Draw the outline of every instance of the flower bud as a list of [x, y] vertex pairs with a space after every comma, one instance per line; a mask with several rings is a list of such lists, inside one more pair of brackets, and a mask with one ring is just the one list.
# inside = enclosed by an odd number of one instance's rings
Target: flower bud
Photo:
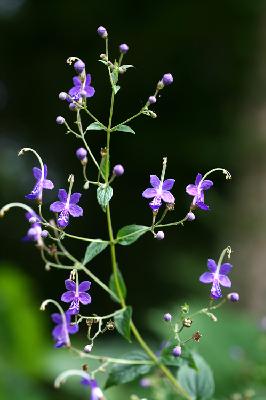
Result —
[[105, 38], [109, 35], [108, 34], [106, 28], [103, 27], [103, 26], [99, 26], [101, 27], [98, 27], [97, 32], [100, 37]]
[[124, 167], [120, 164], [116, 165], [115, 165], [113, 169], [113, 174], [116, 176], [120, 176], [124, 174]]
[[150, 96], [148, 99], [148, 103], [151, 104], [157, 103], [155, 102], [157, 101], [155, 96]]
[[92, 350], [93, 345], [86, 345], [83, 350], [85, 353], [90, 353]]
[[46, 230], [42, 230], [41, 235], [42, 238], [47, 238], [49, 234], [50, 233]]
[[166, 313], [166, 315], [165, 313], [163, 317], [164, 321], [169, 322], [172, 320], [172, 315], [170, 313]]
[[29, 219], [29, 223], [32, 224], [36, 223], [37, 221], [38, 220], [34, 217], [32, 217]]
[[162, 81], [159, 81], [157, 84], [157, 90], [160, 90], [164, 88], [164, 85]]
[[190, 211], [187, 215], [187, 219], [188, 221], [192, 221], [196, 219], [194, 218], [196, 218], [194, 213]]
[[59, 96], [59, 99], [63, 101], [67, 99], [68, 95], [66, 92], [60, 92], [58, 98]]
[[239, 300], [239, 294], [235, 292], [231, 293], [230, 292], [227, 296], [228, 300], [230, 300], [232, 302], [238, 302]]
[[165, 235], [164, 236], [164, 232], [162, 231], [158, 231], [155, 236], [156, 239], [159, 240], [163, 240]]
[[72, 103], [69, 104], [69, 108], [71, 111], [75, 111], [77, 108], [76, 104], [72, 102]]
[[142, 378], [139, 383], [141, 387], [146, 388], [150, 387], [151, 385], [151, 380], [148, 378]]
[[79, 60], [74, 63], [74, 67], [75, 71], [79, 74], [81, 74], [85, 68], [85, 65], [83, 61], [81, 60]]
[[87, 150], [85, 148], [81, 147], [82, 148], [78, 148], [76, 151], [76, 155], [78, 159], [82, 161], [82, 159], [83, 161], [85, 157], [86, 159], [87, 154]]
[[122, 54], [126, 54], [128, 52], [129, 48], [127, 44], [121, 44], [119, 47], [119, 49]]
[[175, 346], [172, 351], [172, 355], [175, 357], [179, 357], [181, 355], [182, 351], [181, 347], [179, 346]]
[[56, 122], [59, 126], [60, 125], [65, 123], [65, 118], [61, 117], [63, 116], [59, 116], [56, 118]]
[[169, 85], [173, 83], [173, 76], [169, 73], [165, 74], [164, 73], [162, 80], [162, 81], [165, 86]]
[[149, 111], [149, 116], [153, 118], [157, 118], [157, 114], [152, 111]]

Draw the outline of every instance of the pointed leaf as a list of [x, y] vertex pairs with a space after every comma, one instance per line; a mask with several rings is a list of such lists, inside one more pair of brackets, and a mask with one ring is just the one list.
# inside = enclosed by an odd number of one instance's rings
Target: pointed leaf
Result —
[[[113, 364], [110, 369], [110, 373], [105, 385], [106, 389], [112, 386], [122, 384], [133, 381], [138, 378], [142, 375], [148, 374], [154, 365], [142, 364]], [[137, 361], [135, 360], [140, 360], [147, 361], [148, 359], [145, 353], [140, 351], [133, 351], [124, 355], [123, 354], [123, 359], [132, 360]]]
[[135, 134], [134, 130], [130, 127], [131, 126], [120, 124], [122, 125], [120, 125], [114, 130], [117, 131], [126, 132]]
[[101, 206], [104, 212], [106, 211], [106, 207], [111, 199], [113, 195], [113, 191], [112, 187], [108, 185], [109, 186], [102, 186], [98, 187], [97, 192], [97, 196], [98, 202]]
[[179, 381], [181, 385], [190, 395], [192, 400], [198, 400], [196, 399], [205, 400], [211, 399], [214, 393], [215, 388], [213, 374], [210, 368], [204, 359], [197, 353], [193, 353], [193, 357], [197, 368], [197, 372], [196, 370], [191, 368], [187, 365], [182, 365], [179, 370], [177, 376]]
[[98, 130], [105, 130], [104, 126], [101, 124], [97, 122], [94, 122], [92, 123], [87, 127], [85, 132], [91, 130], [97, 131]]
[[146, 233], [150, 228], [146, 226], [138, 225], [132, 224], [134, 225], [129, 225], [122, 228], [118, 231], [117, 236], [118, 243], [122, 245], [129, 245], [136, 241], [139, 237]]
[[[118, 280], [122, 295], [124, 299], [126, 298], [127, 290], [123, 277], [119, 269], [117, 267], [117, 272]], [[116, 295], [119, 299], [119, 297], [117, 289], [115, 282], [114, 274], [112, 274], [109, 281], [109, 287]], [[116, 300], [113, 296], [112, 298], [113, 300], [117, 302], [117, 298]]]
[[85, 256], [83, 262], [84, 265], [89, 262], [100, 253], [108, 246], [108, 243], [106, 242], [92, 242], [87, 248], [85, 254]]
[[128, 306], [127, 306], [124, 311], [117, 314], [115, 314], [114, 319], [115, 324], [118, 331], [122, 336], [130, 342], [131, 342], [131, 334], [130, 325], [132, 314], [132, 307]]

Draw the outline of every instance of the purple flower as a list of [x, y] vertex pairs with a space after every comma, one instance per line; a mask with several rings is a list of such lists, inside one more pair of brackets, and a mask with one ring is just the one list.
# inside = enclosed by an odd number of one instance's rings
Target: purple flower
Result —
[[90, 400], [103, 400], [104, 398], [102, 391], [98, 385], [97, 381], [95, 379], [91, 379], [88, 374], [88, 378], [83, 378], [80, 383], [86, 386], [90, 386], [91, 390], [91, 395]]
[[192, 204], [197, 206], [203, 210], [209, 210], [209, 206], [204, 203], [204, 190], [208, 190], [209, 189], [213, 186], [213, 182], [210, 180], [202, 180], [202, 176], [199, 172], [196, 177], [195, 184], [190, 184], [186, 187], [186, 191], [189, 195], [194, 196], [194, 198]]
[[149, 204], [149, 205], [153, 211], [157, 211], [160, 207], [162, 204], [162, 200], [166, 203], [170, 203], [170, 204], [175, 202], [175, 198], [174, 197], [170, 192], [174, 184], [175, 180], [173, 179], [168, 179], [162, 182], [156, 175], [150, 175], [150, 181], [152, 188], [149, 188], [145, 190], [141, 195], [145, 198], [153, 198], [153, 199]]
[[77, 332], [79, 328], [77, 324], [72, 325], [71, 322], [71, 316], [67, 313], [65, 313], [66, 320], [65, 324], [62, 318], [62, 315], [58, 313], [55, 313], [50, 316], [56, 325], [52, 331], [52, 335], [55, 341], [56, 341], [55, 345], [56, 349], [64, 346], [69, 346], [70, 343], [69, 334], [73, 334]]
[[85, 305], [91, 303], [91, 296], [87, 293], [85, 292], [90, 289], [91, 283], [90, 281], [84, 281], [82, 282], [77, 286], [75, 282], [69, 279], [65, 281], [65, 286], [68, 291], [62, 294], [61, 299], [61, 301], [69, 303], [70, 301], [71, 303], [68, 312], [68, 313], [72, 315], [80, 313], [79, 312], [79, 302], [80, 302]]
[[43, 171], [40, 169], [36, 167], [33, 168], [33, 174], [35, 178], [37, 181], [31, 193], [25, 196], [28, 199], [32, 199], [30, 200], [36, 199], [41, 202], [42, 200], [42, 195], [43, 189], [53, 189], [54, 187], [54, 183], [53, 185], [52, 181], [46, 179], [47, 175], [47, 167], [44, 163], [44, 167]]
[[[72, 99], [73, 100], [77, 102], [81, 97], [82, 99], [82, 95], [85, 94], [85, 97], [91, 97], [95, 94], [95, 90], [91, 85], [90, 87], [91, 79], [91, 75], [87, 74], [85, 79], [84, 82], [81, 80], [80, 76], [75, 76], [73, 77], [73, 81], [74, 87], [71, 88], [68, 92]], [[71, 99], [67, 99], [67, 101], [71, 102]]]
[[223, 296], [222, 295], [220, 285], [224, 286], [225, 287], [231, 287], [231, 282], [227, 275], [231, 270], [233, 266], [229, 263], [225, 263], [221, 265], [216, 265], [215, 261], [211, 259], [208, 259], [207, 264], [207, 266], [210, 272], [206, 272], [201, 275], [199, 279], [201, 283], [212, 283], [211, 293], [211, 297], [214, 299], [218, 299]]
[[69, 221], [69, 214], [74, 217], [79, 217], [83, 215], [83, 209], [79, 206], [76, 204], [79, 202], [81, 195], [80, 193], [67, 194], [66, 190], [62, 189], [59, 189], [58, 196], [58, 197], [60, 201], [53, 202], [50, 206], [50, 210], [54, 212], [60, 213], [57, 222], [58, 227], [63, 228], [64, 228], [68, 225]]
[[30, 222], [31, 226], [28, 230], [26, 236], [21, 240], [26, 241], [32, 241], [36, 242], [39, 246], [43, 246], [42, 234], [41, 221], [38, 215], [33, 211], [31, 212], [27, 212], [26, 215], [26, 219]]

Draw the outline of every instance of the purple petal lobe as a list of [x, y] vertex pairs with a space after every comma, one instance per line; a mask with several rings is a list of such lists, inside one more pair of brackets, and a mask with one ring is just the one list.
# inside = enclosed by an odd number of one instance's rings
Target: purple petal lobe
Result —
[[158, 177], [155, 175], [150, 175], [150, 183], [153, 188], [158, 189], [160, 185], [160, 181]]
[[214, 274], [210, 272], [206, 272], [202, 274], [199, 279], [201, 281], [199, 282], [206, 283], [212, 283], [214, 278]]
[[67, 193], [65, 189], [59, 189], [58, 196], [59, 200], [62, 202], [66, 202], [67, 200]]
[[80, 283], [79, 286], [79, 292], [84, 292], [90, 289], [91, 283], [90, 281], [84, 281]]
[[70, 202], [71, 204], [75, 204], [79, 202], [81, 195], [80, 193], [73, 193], [70, 197]]
[[[78, 100], [80, 96], [80, 88], [78, 88], [74, 86], [74, 87], [71, 88], [68, 93], [73, 99], [74, 97], [74, 100]], [[69, 98], [68, 101], [70, 102]]]
[[62, 318], [60, 313], [53, 313], [51, 316], [52, 321], [57, 324], [61, 324], [62, 322]]
[[54, 185], [52, 181], [50, 180], [45, 179], [42, 184], [44, 189], [53, 189], [54, 187]]
[[189, 195], [196, 196], [197, 194], [197, 187], [195, 185], [191, 184], [186, 187], [186, 191]]
[[70, 334], [74, 334], [78, 332], [79, 328], [79, 325], [77, 324], [73, 324], [75, 325], [68, 325], [68, 331]]
[[48, 165], [44, 164], [44, 179], [46, 179], [48, 170], [47, 171], [47, 166]]
[[227, 275], [221, 275], [220, 273], [219, 277], [219, 281], [222, 286], [227, 287], [231, 287], [231, 282]]
[[83, 215], [83, 209], [79, 206], [75, 204], [70, 204], [69, 207], [69, 212], [71, 216], [75, 217], [79, 217]]
[[95, 89], [91, 86], [85, 86], [84, 90], [86, 91], [86, 97], [93, 97], [93, 96], [95, 93]]
[[209, 188], [213, 186], [213, 182], [210, 180], [204, 180], [201, 184], [201, 188], [204, 190], [208, 190]]
[[53, 203], [50, 206], [50, 211], [55, 212], [59, 212], [63, 211], [64, 207], [65, 207], [65, 203], [64, 203], [60, 201], [57, 201]]
[[198, 186], [202, 178], [202, 174], [198, 173], [196, 177], [195, 184], [197, 186]]
[[88, 74], [86, 76], [86, 82], [85, 86], [90, 85], [91, 81], [91, 76], [92, 75]]
[[146, 189], [146, 190], [142, 192], [142, 197], [147, 198], [152, 198], [156, 196], [157, 194], [157, 190], [153, 188], [150, 188]]
[[57, 224], [60, 228], [64, 228], [68, 225], [69, 221], [69, 214], [68, 210], [64, 210], [59, 214], [59, 218], [57, 220]]
[[64, 293], [63, 293], [61, 297], [61, 301], [69, 303], [68, 302], [74, 301], [73, 300], [75, 297], [75, 293], [72, 291], [68, 291]]
[[149, 204], [150, 208], [154, 211], [156, 211], [161, 207], [162, 203], [161, 198], [160, 196], [156, 196]]
[[212, 272], [216, 272], [217, 268], [216, 262], [212, 259], [208, 259], [207, 264], [208, 269]]
[[169, 203], [173, 203], [175, 202], [175, 198], [174, 197], [169, 191], [165, 190], [163, 191], [161, 196], [164, 202]]
[[79, 299], [81, 303], [85, 305], [91, 303], [91, 297], [88, 293], [82, 292], [80, 293], [79, 294]]
[[73, 82], [74, 86], [79, 87], [81, 86], [81, 81], [79, 77], [80, 76], [74, 76], [73, 78]]
[[65, 280], [65, 285], [67, 290], [71, 291], [75, 291], [76, 290], [76, 286], [75, 282], [69, 279], [67, 280]]
[[226, 275], [226, 274], [230, 273], [230, 272], [232, 269], [232, 265], [229, 263], [226, 263], [222, 264], [220, 268], [220, 272], [222, 275]]
[[42, 170], [40, 168], [34, 167], [33, 169], [33, 173], [34, 177], [38, 180], [40, 180], [42, 176]]
[[175, 182], [175, 180], [173, 179], [168, 179], [164, 181], [162, 187], [163, 190], [171, 190]]
[[196, 204], [200, 209], [201, 209], [205, 211], [208, 211], [209, 210], [209, 206], [202, 202], [203, 201], [198, 201], [197, 199]]
[[60, 325], [55, 326], [53, 330], [52, 329], [52, 334], [53, 338], [57, 340], [58, 338], [62, 336], [62, 324], [58, 324]]

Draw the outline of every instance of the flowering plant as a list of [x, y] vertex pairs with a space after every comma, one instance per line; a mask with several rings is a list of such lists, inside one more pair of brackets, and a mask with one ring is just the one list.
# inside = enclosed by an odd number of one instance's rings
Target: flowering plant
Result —
[[[20, 207], [26, 211], [26, 218], [30, 225], [25, 239], [35, 242], [47, 270], [57, 268], [64, 271], [65, 286], [67, 290], [61, 296], [61, 302], [51, 299], [45, 300], [40, 307], [43, 311], [51, 302], [58, 310], [50, 316], [55, 324], [52, 333], [56, 348], [66, 348], [74, 352], [82, 358], [88, 358], [88, 363], [79, 369], [63, 371], [56, 379], [55, 386], [59, 387], [68, 377], [76, 375], [80, 377], [80, 382], [90, 390], [91, 400], [100, 400], [105, 398], [104, 390], [112, 386], [126, 383], [141, 378], [140, 384], [145, 387], [149, 386], [155, 391], [159, 388], [164, 391], [164, 398], [210, 399], [215, 391], [212, 373], [205, 361], [188, 346], [190, 341], [198, 342], [202, 335], [199, 331], [194, 331], [188, 336], [183, 332], [191, 328], [195, 315], [205, 315], [213, 321], [218, 321], [214, 311], [227, 301], [236, 302], [240, 299], [238, 293], [230, 293], [221, 300], [222, 296], [221, 286], [230, 287], [232, 283], [227, 276], [232, 269], [232, 265], [223, 261], [226, 256], [230, 259], [231, 249], [228, 245], [223, 251], [217, 263], [210, 258], [207, 263], [208, 271], [200, 275], [200, 283], [212, 283], [209, 304], [192, 315], [187, 304], [180, 306], [178, 314], [173, 316], [167, 312], [162, 318], [162, 323], [167, 323], [170, 329], [170, 339], [163, 343], [159, 351], [154, 352], [141, 335], [133, 321], [132, 308], [126, 301], [126, 284], [117, 262], [117, 247], [130, 245], [145, 234], [151, 234], [157, 240], [164, 240], [164, 229], [182, 225], [195, 219], [197, 210], [209, 211], [209, 206], [205, 202], [205, 192], [213, 186], [213, 182], [207, 178], [216, 171], [221, 171], [227, 179], [231, 178], [230, 173], [222, 168], [215, 168], [203, 175], [198, 173], [194, 184], [189, 184], [185, 190], [193, 199], [185, 216], [179, 220], [165, 223], [166, 216], [174, 215], [175, 198], [172, 192], [175, 180], [171, 178], [166, 178], [167, 158], [163, 158], [161, 177], [150, 174], [150, 186], [142, 192], [142, 197], [150, 200], [151, 222], [150, 226], [132, 224], [122, 227], [115, 235], [113, 230], [110, 205], [113, 195], [113, 182], [124, 173], [124, 166], [117, 164], [111, 168], [110, 157], [111, 137], [118, 132], [135, 133], [128, 123], [141, 115], [156, 118], [155, 112], [151, 109], [158, 100], [158, 94], [173, 82], [173, 76], [169, 73], [164, 74], [157, 84], [154, 93], [150, 96], [139, 112], [116, 125], [112, 125], [115, 99], [121, 87], [119, 81], [122, 76], [132, 65], [123, 64], [124, 57], [129, 50], [128, 44], [119, 45], [120, 58], [112, 62], [109, 56], [107, 30], [103, 27], [98, 27], [98, 35], [105, 41], [105, 53], [100, 55], [100, 61], [106, 68], [109, 78], [111, 89], [110, 111], [107, 126], [90, 111], [89, 102], [95, 92], [90, 74], [86, 73], [86, 64], [78, 57], [70, 57], [67, 62], [74, 65], [75, 75], [73, 79], [74, 86], [68, 91], [59, 93], [59, 99], [66, 102], [75, 117], [76, 128], [70, 126], [64, 117], [58, 115], [56, 122], [66, 128], [66, 132], [74, 135], [83, 145], [76, 150], [76, 157], [81, 162], [85, 191], [95, 186], [98, 203], [106, 217], [109, 238], [107, 240], [78, 236], [67, 232], [72, 218], [83, 217], [83, 209], [79, 204], [81, 193], [72, 191], [75, 183], [73, 173], [68, 177], [68, 189], [60, 188], [58, 192], [58, 199], [49, 206], [49, 217], [44, 216], [43, 201], [46, 189], [54, 190], [54, 183], [47, 178], [48, 170], [39, 154], [33, 148], [23, 148], [18, 155], [33, 152], [40, 166], [33, 168], [33, 174], [36, 181], [33, 190], [25, 196], [28, 201], [36, 201], [38, 207], [34, 210], [31, 205], [16, 202], [5, 205], [0, 211], [1, 216], [14, 207]], [[99, 336], [115, 329], [130, 343], [133, 337], [142, 350], [133, 350], [120, 358], [98, 355], [96, 341]], [[92, 284], [99, 285], [120, 306], [110, 314], [100, 316], [93, 313], [93, 300], [89, 292]], [[90, 270], [90, 263], [97, 255], [105, 251], [109, 247], [110, 251], [112, 271], [108, 285]], [[101, 149], [99, 161], [90, 148], [90, 131], [100, 131], [106, 139], [105, 147]], [[65, 237], [87, 244], [83, 259], [79, 260], [67, 249], [64, 243]], [[80, 325], [86, 323], [88, 342], [81, 351], [72, 345], [70, 335], [78, 333]], [[105, 388], [100, 388], [97, 376], [105, 372]], [[88, 176], [88, 166], [90, 162], [96, 168], [94, 177]], [[94, 371], [89, 368], [90, 359], [99, 361], [99, 365]], [[84, 130], [83, 117], [89, 117], [92, 121]], [[81, 281], [86, 275], [90, 280]], [[84, 309], [91, 310], [84, 315]]]

